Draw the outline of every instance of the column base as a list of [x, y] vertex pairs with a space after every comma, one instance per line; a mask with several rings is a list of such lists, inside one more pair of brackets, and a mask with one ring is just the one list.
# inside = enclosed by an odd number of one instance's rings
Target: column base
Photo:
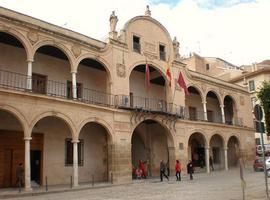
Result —
[[29, 191], [33, 191], [33, 188], [31, 187], [24, 187], [24, 191], [29, 192]]

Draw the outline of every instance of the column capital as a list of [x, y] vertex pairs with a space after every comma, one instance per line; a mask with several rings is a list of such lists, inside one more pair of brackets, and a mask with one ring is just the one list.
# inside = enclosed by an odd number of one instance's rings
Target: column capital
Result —
[[222, 148], [226, 151], [228, 150], [228, 147], [226, 147]]
[[31, 59], [27, 59], [27, 62], [34, 62], [34, 59], [30, 58]]
[[72, 69], [71, 74], [77, 74], [77, 71], [73, 70]]
[[73, 143], [79, 143], [79, 140], [77, 139], [70, 141]]
[[207, 150], [211, 149], [210, 148], [210, 146], [205, 146], [204, 148]]
[[28, 141], [32, 140], [32, 137], [24, 137], [25, 142], [26, 141]]
[[221, 103], [220, 108], [224, 108], [224, 104], [222, 104]]
[[202, 104], [207, 104], [207, 101], [202, 101]]

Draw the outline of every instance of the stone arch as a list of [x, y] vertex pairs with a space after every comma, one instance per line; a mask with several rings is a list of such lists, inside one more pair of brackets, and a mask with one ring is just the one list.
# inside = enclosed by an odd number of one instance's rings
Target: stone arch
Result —
[[235, 135], [233, 134], [229, 136], [226, 144], [228, 157], [228, 165], [229, 167], [233, 167], [237, 166], [238, 162], [238, 158], [244, 155], [241, 155], [241, 144], [239, 138]]
[[91, 123], [91, 122], [99, 124], [106, 129], [107, 132], [110, 140], [109, 141], [112, 145], [114, 140], [113, 133], [114, 133], [112, 128], [109, 123], [102, 119], [95, 117], [89, 117], [91, 118], [84, 119], [79, 125], [77, 129], [78, 131], [78, 138], [79, 136], [79, 135], [82, 129], [87, 123]]
[[8, 105], [3, 105], [5, 106], [0, 106], [0, 110], [6, 111], [7, 112], [14, 116], [18, 121], [20, 124], [24, 132], [24, 137], [28, 137], [27, 132], [28, 134], [28, 123], [26, 117], [17, 109], [13, 107]]
[[111, 67], [110, 63], [109, 63], [104, 59], [100, 57], [98, 57], [90, 53], [86, 53], [81, 55], [76, 59], [74, 67], [74, 71], [77, 72], [78, 67], [81, 61], [88, 58], [88, 59], [92, 59], [102, 64], [106, 71], [108, 75], [108, 78], [109, 82], [112, 82], [112, 75], [111, 71], [112, 67]]
[[175, 154], [176, 150], [173, 139], [174, 139], [172, 134], [168, 127], [157, 119], [148, 118], [141, 120], [134, 125], [131, 130], [130, 140], [131, 146], [131, 157], [133, 168], [132, 174], [135, 175], [135, 171], [137, 164], [141, 165], [139, 161], [141, 160], [145, 162], [147, 171], [149, 171], [149, 176], [156, 176], [159, 174], [159, 170], [160, 160], [163, 160], [168, 163], [168, 169], [170, 169], [167, 173], [174, 171], [174, 167], [176, 156]]
[[23, 46], [26, 52], [27, 61], [28, 60], [32, 60], [32, 54], [33, 50], [30, 43], [25, 37], [23, 34], [18, 31], [14, 30], [16, 29], [10, 28], [5, 28], [1, 26], [0, 27], [0, 32], [3, 32], [12, 36], [19, 40]]
[[219, 102], [219, 105], [222, 105], [223, 103], [223, 102], [219, 93], [214, 89], [210, 88], [210, 90], [209, 88], [205, 94], [205, 99], [207, 99], [207, 95], [209, 92], [213, 92], [216, 96]]
[[210, 138], [209, 141], [209, 145], [210, 143], [210, 142], [214, 135], [215, 137], [215, 135], [221, 138], [222, 140], [223, 147], [226, 147], [226, 140], [223, 135], [218, 133], [219, 132], [215, 132], [211, 134], [209, 138]]
[[[162, 67], [158, 64], [150, 60], [146, 62], [148, 63], [148, 64], [160, 73], [165, 80], [167, 84], [168, 80], [166, 74], [165, 68]], [[143, 61], [139, 61], [135, 63], [132, 64], [131, 67], [130, 66], [127, 73], [127, 77], [130, 78], [131, 74], [134, 69], [135, 68], [139, 65], [144, 65], [146, 64], [145, 60]]]
[[[224, 137], [220, 134], [216, 132], [212, 134], [209, 141], [209, 161], [211, 160], [210, 167], [212, 170], [220, 169], [224, 169], [225, 167], [225, 160], [224, 149], [226, 148], [225, 146], [225, 142]], [[211, 159], [210, 158], [211, 155]]]
[[[48, 111], [46, 112], [38, 114], [31, 122], [30, 125], [30, 130], [33, 130], [34, 127], [37, 122], [46, 117], [55, 117], [60, 119], [63, 120], [68, 127], [71, 132], [72, 138], [73, 140], [77, 140], [78, 139], [78, 135], [75, 127], [73, 122], [69, 117], [62, 113], [57, 111]], [[31, 132], [30, 134], [32, 134]]]
[[228, 143], [231, 138], [235, 138], [238, 143], [240, 150], [242, 147], [242, 145], [240, 141], [241, 141], [238, 135], [236, 134], [230, 134], [225, 141], [226, 143], [226, 147], [228, 147]]
[[58, 42], [56, 42], [53, 40], [43, 40], [34, 45], [33, 52], [33, 59], [35, 54], [38, 49], [44, 46], [52, 46], [61, 50], [67, 57], [69, 61], [70, 65], [71, 71], [74, 71], [74, 57], [69, 49], [69, 48], [62, 44]]
[[129, 138], [129, 141], [131, 141], [133, 133], [136, 128], [137, 127], [142, 123], [147, 120], [151, 120], [154, 121], [163, 127], [166, 131], [166, 136], [168, 136], [169, 141], [168, 139], [169, 144], [168, 142], [169, 147], [174, 147], [175, 145], [176, 139], [174, 135], [170, 130], [170, 128], [159, 120], [158, 119], [154, 119], [150, 117], [147, 117], [142, 120], [141, 120], [135, 124], [133, 126], [131, 129], [131, 134]]
[[186, 144], [188, 144], [190, 137], [195, 133], [200, 133], [203, 137], [204, 143], [207, 148], [209, 145], [209, 139], [206, 133], [203, 129], [194, 129], [189, 132], [189, 136], [187, 137]]
[[188, 159], [192, 161], [195, 167], [198, 167], [203, 168], [205, 165], [206, 167], [206, 160], [205, 149], [209, 147], [209, 141], [205, 133], [200, 130], [193, 130], [189, 136], [188, 138], [188, 142], [186, 143], [188, 146]]
[[187, 88], [192, 87], [196, 89], [199, 93], [202, 100], [203, 102], [204, 98], [203, 100], [204, 96], [204, 95], [201, 88], [198, 86], [190, 83], [190, 84], [187, 85]]

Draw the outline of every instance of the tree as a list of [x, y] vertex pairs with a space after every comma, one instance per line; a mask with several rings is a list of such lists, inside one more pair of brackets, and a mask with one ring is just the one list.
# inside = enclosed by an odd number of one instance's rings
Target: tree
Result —
[[257, 95], [259, 100], [260, 100], [262, 106], [264, 111], [265, 122], [267, 135], [270, 136], [270, 83], [264, 82], [263, 83], [263, 84], [259, 91]]

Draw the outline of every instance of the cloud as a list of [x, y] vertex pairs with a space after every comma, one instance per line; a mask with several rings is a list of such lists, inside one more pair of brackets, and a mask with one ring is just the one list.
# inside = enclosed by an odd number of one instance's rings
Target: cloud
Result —
[[58, 1], [48, 0], [44, 1], [32, 0], [0, 0], [0, 5], [12, 9], [57, 25], [63, 26], [91, 37], [98, 39], [102, 39], [108, 36], [109, 26], [109, 16], [114, 9], [119, 20], [117, 27], [121, 29], [128, 20], [133, 17], [139, 15], [143, 15], [147, 4], [151, 5], [152, 16], [162, 23], [168, 30], [172, 37], [176, 36], [180, 42], [180, 50], [182, 55], [187, 55], [193, 51], [205, 56], [219, 57], [238, 65], [244, 64], [248, 64], [270, 58], [270, 30], [269, 26], [270, 12], [270, 0], [258, 0], [254, 1], [248, 0], [184, 0], [167, 2], [167, 0], [137, 0], [132, 3], [130, 1], [122, 0], [106, 1], [102, 0], [96, 1], [79, 0], [75, 1]]

